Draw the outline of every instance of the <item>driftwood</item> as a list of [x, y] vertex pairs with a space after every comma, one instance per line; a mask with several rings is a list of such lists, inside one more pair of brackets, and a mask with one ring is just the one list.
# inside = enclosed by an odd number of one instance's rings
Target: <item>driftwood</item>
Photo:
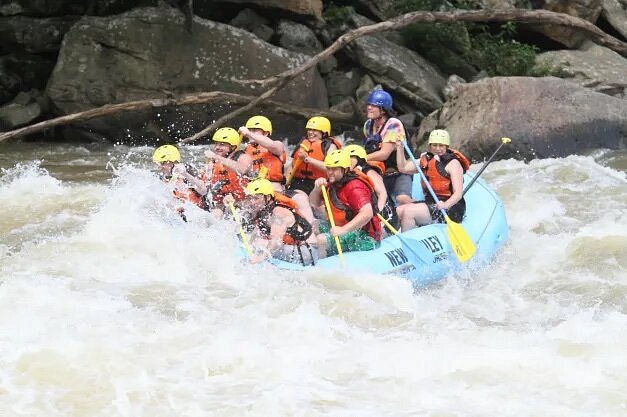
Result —
[[[329, 57], [355, 39], [375, 33], [399, 29], [415, 23], [495, 22], [514, 22], [538, 24], [547, 23], [570, 28], [586, 33], [590, 39], [627, 57], [627, 44], [607, 34], [591, 23], [582, 19], [564, 14], [541, 10], [530, 11], [517, 9], [506, 9], [502, 10], [487, 10], [440, 12], [430, 12], [422, 11], [409, 13], [375, 24], [361, 27], [348, 32], [341, 36], [327, 48], [310, 59], [300, 66], [263, 80], [242, 80], [241, 84], [254, 84], [261, 88], [268, 88], [265, 92], [254, 98], [249, 97], [237, 102], [251, 100], [248, 104], [223, 116], [199, 132], [181, 141], [183, 143], [190, 143], [206, 135], [235, 117], [257, 106], [268, 99], [298, 75], [312, 68], [321, 61]], [[208, 103], [227, 94], [223, 92], [204, 92], [171, 99], [150, 99], [124, 103], [107, 105], [79, 113], [71, 114], [0, 134], [0, 141], [37, 132], [52, 127], [109, 115], [124, 110], [144, 110], [157, 107]], [[353, 115], [340, 114], [336, 121], [352, 119]], [[304, 109], [302, 113], [310, 115], [309, 109]], [[286, 109], [285, 104], [273, 103]], [[324, 114], [317, 109], [313, 113]], [[295, 107], [289, 104], [290, 109]]]

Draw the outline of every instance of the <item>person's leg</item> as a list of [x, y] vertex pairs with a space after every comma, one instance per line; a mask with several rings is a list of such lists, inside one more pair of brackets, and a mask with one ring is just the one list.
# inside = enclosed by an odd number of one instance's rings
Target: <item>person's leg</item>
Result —
[[428, 224], [432, 222], [431, 215], [428, 206], [423, 202], [417, 202], [413, 204], [407, 204], [397, 208], [397, 212], [399, 216], [401, 225], [401, 231], [408, 231], [418, 226]]
[[314, 216], [307, 194], [300, 190], [293, 190], [293, 194], [292, 199], [297, 203], [299, 210], [301, 214], [309, 223], [313, 225], [314, 221]]
[[327, 250], [326, 252], [327, 244], [327, 235], [326, 233], [322, 233], [316, 236], [317, 240], [318, 256], [319, 259], [325, 258], [327, 255]]
[[398, 206], [414, 202], [411, 196], [412, 192], [412, 184], [413, 176], [406, 174], [401, 174], [397, 176], [394, 185], [394, 193], [397, 205]]

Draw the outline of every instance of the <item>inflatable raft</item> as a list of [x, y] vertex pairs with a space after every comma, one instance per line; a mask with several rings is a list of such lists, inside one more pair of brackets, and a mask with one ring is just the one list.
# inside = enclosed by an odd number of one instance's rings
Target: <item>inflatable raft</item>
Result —
[[[344, 253], [344, 261], [337, 256], [320, 259], [316, 264], [316, 268], [347, 270], [357, 272], [364, 271], [370, 274], [393, 274], [402, 276], [410, 280], [417, 288], [442, 278], [450, 272], [464, 268], [477, 268], [485, 265], [491, 261], [499, 248], [505, 243], [508, 237], [508, 227], [504, 207], [499, 197], [485, 182], [478, 178], [465, 195], [467, 206], [466, 216], [461, 224], [476, 246], [476, 252], [470, 261], [463, 264], [458, 261], [450, 245], [446, 224], [432, 224], [401, 233], [400, 236], [391, 235], [382, 240], [379, 248], [371, 251]], [[291, 270], [301, 270], [312, 267], [273, 259], [269, 262], [282, 269]], [[418, 175], [415, 175], [412, 196], [418, 200], [424, 199]], [[464, 184], [469, 184], [475, 173], [467, 173], [464, 178]]]

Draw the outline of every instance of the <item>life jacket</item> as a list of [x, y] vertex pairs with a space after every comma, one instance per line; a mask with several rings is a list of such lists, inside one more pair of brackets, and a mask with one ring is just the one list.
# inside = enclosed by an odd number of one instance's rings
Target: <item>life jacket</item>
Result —
[[245, 149], [245, 153], [251, 156], [252, 162], [252, 169], [255, 173], [259, 172], [262, 166], [267, 168], [267, 173], [266, 177], [269, 181], [283, 183], [285, 182], [284, 169], [284, 165], [286, 161], [286, 153], [283, 151], [280, 157], [274, 154], [265, 148], [256, 143], [250, 143]]
[[[395, 204], [390, 194], [387, 194], [387, 199], [383, 208], [378, 212], [389, 222], [397, 222], [397, 216]], [[358, 166], [364, 174], [368, 175], [368, 172], [372, 170], [376, 172], [380, 175], [383, 175], [379, 167], [373, 165], [369, 162]], [[378, 197], [375, 191], [375, 195], [377, 203], [376, 207], [378, 208]]]
[[[219, 162], [216, 162], [213, 167], [212, 175], [209, 182], [213, 202], [219, 204], [223, 203], [224, 196], [231, 194], [237, 202], [238, 201], [244, 199], [246, 195], [245, 192], [245, 187], [247, 182], [246, 178], [240, 175], [235, 171], [228, 168]], [[230, 154], [228, 158], [236, 162], [245, 151], [239, 150]]]
[[[331, 145], [335, 145], [337, 149], [341, 149], [341, 143], [334, 137], [326, 137], [318, 141], [311, 141], [307, 139], [303, 139], [300, 144], [307, 148], [308, 157], [321, 161], [324, 161], [326, 155]], [[326, 177], [326, 171], [317, 168], [310, 164], [302, 162], [299, 166], [294, 175], [294, 178], [297, 178], [314, 180], [321, 177]], [[299, 146], [293, 153], [292, 157], [296, 160], [298, 152], [304, 147]]]
[[[208, 207], [202, 195], [197, 192], [194, 188], [183, 186], [188, 184], [186, 179], [174, 176], [170, 176], [167, 180], [175, 183], [175, 188], [173, 191], [173, 195], [180, 200], [188, 201], [196, 205], [203, 210], [208, 210]], [[184, 164], [186, 171], [191, 175], [199, 178], [203, 181], [206, 181], [204, 173], [200, 174], [192, 167], [188, 164]]]
[[301, 214], [295, 201], [281, 193], [275, 191], [274, 199], [255, 216], [254, 223], [256, 224], [263, 236], [268, 238], [270, 236], [271, 228], [269, 220], [275, 207], [282, 207], [287, 209], [294, 215], [295, 223], [287, 229], [285, 234], [282, 240], [284, 244], [291, 245], [299, 245], [306, 241], [312, 234], [312, 226]]
[[[445, 201], [452, 195], [453, 191], [452, 184], [449, 173], [445, 169], [447, 164], [455, 158], [460, 162], [464, 173], [469, 169], [470, 165], [468, 158], [458, 151], [453, 149], [447, 149], [446, 153], [439, 157], [439, 161], [435, 158], [433, 153], [429, 152], [422, 155], [420, 159], [420, 166], [435, 194], [440, 200]], [[425, 196], [430, 196], [424, 183], [423, 188], [425, 191]]]
[[350, 191], [352, 187], [351, 183], [354, 181], [360, 181], [365, 184], [370, 191], [370, 202], [373, 212], [373, 217], [362, 229], [377, 241], [381, 239], [381, 226], [380, 221], [376, 214], [378, 213], [377, 196], [374, 190], [374, 185], [371, 179], [364, 173], [360, 171], [349, 171], [342, 179], [339, 183], [332, 184], [329, 188], [329, 197], [331, 209], [336, 226], [342, 226], [346, 224], [354, 218], [356, 214], [348, 205], [348, 201], [343, 196], [343, 194]]
[[[392, 118], [388, 118], [380, 129], [376, 132], [374, 132], [374, 122], [372, 119], [368, 119], [365, 123], [364, 127], [364, 131], [366, 138], [363, 142], [363, 146], [367, 154], [375, 152], [381, 149], [383, 143], [381, 133], [386, 130], [389, 123], [393, 121], [397, 121], [404, 127], [398, 119]], [[370, 161], [368, 162], [379, 167], [382, 171], [384, 173], [398, 172], [396, 161], [396, 153], [393, 151], [385, 161]], [[407, 139], [407, 134], [405, 131], [405, 135]]]

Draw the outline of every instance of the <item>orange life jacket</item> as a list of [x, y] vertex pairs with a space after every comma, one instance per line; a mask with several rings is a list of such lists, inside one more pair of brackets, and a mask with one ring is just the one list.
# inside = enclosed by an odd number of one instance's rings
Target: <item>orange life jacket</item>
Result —
[[[213, 167], [212, 175], [209, 183], [213, 201], [218, 204], [222, 204], [225, 195], [231, 194], [237, 202], [238, 201], [244, 199], [246, 195], [245, 192], [245, 187], [247, 183], [247, 179], [240, 175], [235, 171], [228, 168], [221, 163], [216, 162]], [[232, 153], [228, 158], [236, 162], [244, 152], [240, 150]]]
[[[202, 209], [206, 210], [207, 206], [201, 194], [200, 194], [194, 189], [190, 187], [184, 187], [187, 183], [186, 179], [179, 177], [170, 177], [168, 181], [177, 183], [173, 191], [173, 195], [180, 200], [188, 201], [196, 205]], [[193, 176], [198, 177], [204, 182], [206, 179], [204, 173], [199, 173], [189, 165], [185, 164], [185, 168], [188, 173]]]
[[269, 238], [271, 229], [269, 224], [269, 220], [275, 207], [282, 207], [291, 211], [295, 219], [295, 223], [287, 229], [285, 234], [282, 240], [284, 244], [291, 245], [298, 245], [306, 241], [310, 236], [312, 232], [312, 225], [301, 215], [297, 204], [294, 200], [279, 192], [275, 192], [274, 199], [263, 209], [255, 216], [255, 223], [264, 237]]
[[256, 143], [249, 143], [245, 149], [246, 153], [251, 156], [252, 162], [252, 168], [253, 172], [258, 173], [262, 166], [268, 169], [266, 179], [272, 182], [285, 183], [285, 177], [283, 172], [286, 159], [286, 154], [284, 150], [280, 157], [274, 154], [265, 148]]
[[[326, 137], [321, 140], [311, 141], [307, 139], [303, 139], [300, 146], [295, 150], [292, 156], [295, 162], [299, 151], [305, 147], [309, 157], [323, 162], [331, 144], [335, 145], [337, 149], [341, 149], [341, 143], [334, 137]], [[323, 177], [326, 177], [326, 171], [320, 169], [310, 164], [302, 162], [298, 167], [294, 175], [294, 178], [308, 179], [313, 180]]]
[[343, 226], [353, 219], [356, 213], [348, 206], [348, 201], [342, 197], [343, 192], [349, 192], [351, 187], [351, 182], [356, 181], [361, 181], [366, 185], [370, 192], [370, 202], [373, 212], [373, 217], [362, 229], [366, 231], [369, 235], [377, 240], [381, 240], [381, 226], [380, 221], [376, 214], [378, 213], [377, 197], [372, 180], [364, 173], [359, 170], [354, 171], [349, 171], [344, 177], [339, 184], [334, 183], [329, 188], [329, 197], [331, 209], [336, 226]]
[[[469, 169], [470, 165], [468, 158], [458, 151], [454, 149], [448, 149], [439, 159], [439, 161], [434, 158], [434, 154], [429, 152], [422, 155], [420, 159], [420, 166], [428, 181], [436, 195], [440, 200], [445, 201], [452, 195], [453, 191], [452, 184], [449, 173], [445, 169], [446, 165], [455, 158], [460, 162], [464, 173]], [[426, 198], [430, 198], [430, 194], [424, 183], [422, 183]]]

